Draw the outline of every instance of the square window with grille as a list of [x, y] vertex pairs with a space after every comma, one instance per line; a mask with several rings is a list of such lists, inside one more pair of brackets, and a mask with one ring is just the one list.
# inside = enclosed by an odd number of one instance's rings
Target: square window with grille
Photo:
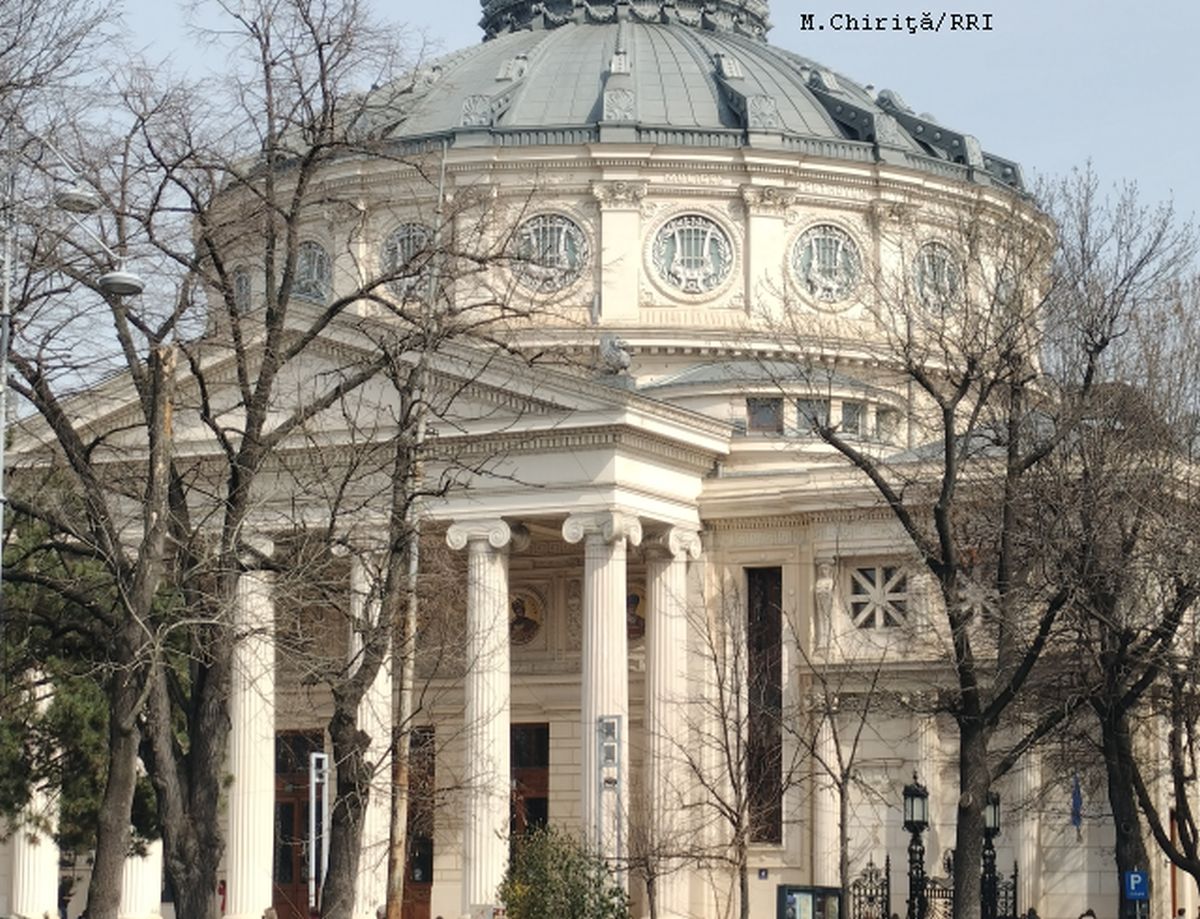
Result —
[[851, 620], [856, 627], [866, 629], [895, 628], [906, 624], [909, 616], [909, 588], [906, 570], [897, 566], [878, 565], [853, 567], [849, 572], [847, 604]]
[[848, 437], [864, 437], [867, 418], [866, 407], [862, 402], [852, 401], [842, 401], [842, 412], [841, 433]]
[[801, 436], [812, 434], [817, 428], [828, 426], [829, 418], [829, 403], [828, 399], [810, 398], [801, 398], [796, 401], [798, 430]]
[[746, 402], [747, 416], [747, 425], [749, 433], [770, 434], [777, 434], [783, 432], [783, 401], [779, 398], [748, 398]]

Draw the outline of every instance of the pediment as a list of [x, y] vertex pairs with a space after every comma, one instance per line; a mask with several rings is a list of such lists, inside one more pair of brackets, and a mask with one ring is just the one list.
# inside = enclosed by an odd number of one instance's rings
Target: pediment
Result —
[[[529, 363], [491, 347], [486, 349], [452, 341], [426, 357], [425, 399], [430, 408], [429, 423], [435, 437], [473, 440], [534, 438], [544, 446], [554, 437], [576, 436], [584, 430], [615, 432], [626, 428], [643, 439], [702, 453], [722, 454], [728, 451], [729, 426], [627, 389], [619, 379], [548, 362]], [[232, 348], [216, 340], [189, 345], [186, 361], [181, 355], [176, 376], [173, 421], [177, 452], [199, 456], [219, 450], [212, 420], [235, 442], [242, 435], [245, 401], [239, 381], [239, 358]], [[289, 435], [290, 446], [351, 444], [360, 439], [392, 436], [405, 409], [422, 355], [406, 352], [391, 369], [379, 368], [368, 379], [310, 416]], [[341, 329], [314, 341], [278, 375], [267, 430], [293, 422], [296, 411], [307, 411], [355, 374], [367, 375], [377, 355], [367, 340]], [[104, 444], [125, 461], [137, 458], [145, 441], [145, 418], [128, 373], [101, 382], [64, 403], [72, 423], [91, 441]], [[12, 450], [16, 458], [54, 443], [49, 429], [39, 417], [29, 417], [21, 425]], [[255, 343], [245, 349], [243, 363], [258, 364], [262, 351]]]

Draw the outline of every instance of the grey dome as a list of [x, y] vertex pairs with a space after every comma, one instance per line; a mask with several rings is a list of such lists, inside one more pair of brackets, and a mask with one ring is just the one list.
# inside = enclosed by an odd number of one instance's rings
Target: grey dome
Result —
[[410, 148], [447, 140], [454, 145], [522, 146], [611, 142], [708, 147], [757, 147], [860, 162], [886, 162], [932, 171], [952, 178], [1021, 187], [1020, 168], [1013, 162], [983, 152], [975, 138], [914, 114], [894, 92], [875, 93], [809, 59], [765, 43], [766, 5], [760, 0], [615, 0], [593, 4], [578, 0], [485, 0], [484, 28], [490, 35], [482, 44], [439, 59], [406, 80], [372, 92], [369, 107], [369, 133]]

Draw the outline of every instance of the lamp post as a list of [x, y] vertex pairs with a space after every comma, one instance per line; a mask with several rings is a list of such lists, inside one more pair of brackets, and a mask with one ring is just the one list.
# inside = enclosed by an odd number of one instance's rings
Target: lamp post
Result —
[[925, 851], [921, 835], [928, 826], [928, 790], [918, 780], [914, 771], [913, 781], [903, 788], [904, 819], [903, 828], [912, 834], [908, 850], [909, 864], [909, 896], [907, 910], [907, 919], [927, 919], [927, 887], [924, 861]]
[[997, 919], [998, 905], [998, 883], [996, 871], [996, 854], [993, 840], [1000, 832], [1000, 800], [998, 792], [988, 791], [984, 809], [984, 842], [982, 855], [981, 906], [982, 919]]
[[[11, 132], [4, 156], [5, 173], [0, 191], [0, 220], [3, 224], [0, 257], [3, 263], [0, 267], [0, 649], [2, 649], [5, 632], [2, 554], [6, 507], [5, 470], [8, 411], [7, 400], [8, 392], [7, 381], [12, 323], [11, 296], [15, 242], [16, 181], [14, 152]], [[53, 197], [54, 206], [63, 212], [116, 263], [116, 268], [99, 276], [95, 282], [102, 292], [116, 296], [135, 296], [144, 289], [144, 281], [136, 274], [126, 270], [124, 260], [81, 220], [82, 216], [96, 213], [100, 208], [100, 201], [95, 192], [80, 183], [76, 171], [55, 146], [37, 135], [29, 134], [30, 139], [50, 151], [70, 176], [70, 181], [57, 190]]]

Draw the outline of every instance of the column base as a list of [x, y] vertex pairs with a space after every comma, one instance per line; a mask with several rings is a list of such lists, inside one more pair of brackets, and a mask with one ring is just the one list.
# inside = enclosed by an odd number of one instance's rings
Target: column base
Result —
[[503, 919], [504, 915], [504, 907], [494, 904], [485, 904], [483, 905], [472, 905], [468, 914], [463, 915], [460, 919]]

